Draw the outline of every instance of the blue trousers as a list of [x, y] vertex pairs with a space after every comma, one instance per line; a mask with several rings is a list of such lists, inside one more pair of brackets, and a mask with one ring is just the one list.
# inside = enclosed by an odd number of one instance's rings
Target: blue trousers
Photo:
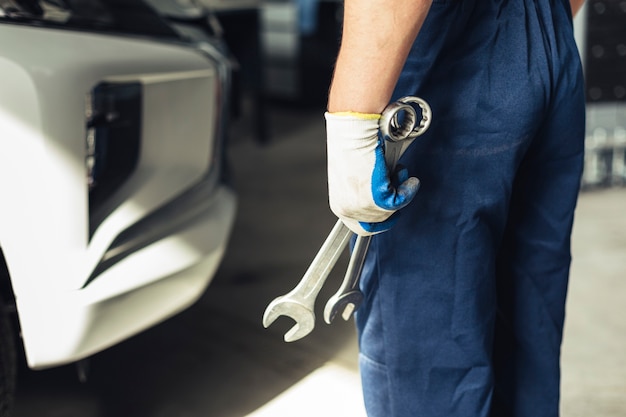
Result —
[[416, 94], [429, 102], [433, 110], [433, 122], [428, 132], [414, 142], [400, 162], [423, 183], [414, 201], [401, 211], [400, 219], [391, 231], [374, 236], [360, 283], [366, 298], [356, 316], [360, 350], [360, 367], [367, 412], [372, 417], [557, 417], [559, 412], [560, 352], [570, 260], [570, 237], [583, 163], [585, 106], [580, 58], [574, 41], [570, 5], [566, 0], [436, 0], [409, 56], [393, 97]]

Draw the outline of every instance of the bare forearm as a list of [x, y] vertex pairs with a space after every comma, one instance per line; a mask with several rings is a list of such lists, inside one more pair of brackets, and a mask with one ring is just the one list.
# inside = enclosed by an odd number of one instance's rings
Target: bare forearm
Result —
[[429, 10], [432, 0], [345, 0], [343, 37], [337, 60], [329, 96], [328, 108], [329, 112], [344, 111], [355, 111], [365, 113], [380, 113], [389, 101], [407, 56]]
[[584, 4], [585, 0], [570, 0], [570, 3], [572, 11], [572, 15], [575, 16]]

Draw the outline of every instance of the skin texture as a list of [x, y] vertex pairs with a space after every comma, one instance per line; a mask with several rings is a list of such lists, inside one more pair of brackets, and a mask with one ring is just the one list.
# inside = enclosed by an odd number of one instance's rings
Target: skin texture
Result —
[[380, 113], [388, 103], [406, 58], [427, 14], [432, 0], [346, 0], [344, 4], [344, 23], [341, 47], [338, 56], [329, 95], [328, 112], [349, 111], [364, 113]]
[[[328, 112], [349, 111], [363, 113], [380, 113], [388, 103], [411, 46], [416, 38], [431, 5], [432, 0], [344, 0], [344, 23], [342, 40], [329, 93]], [[573, 15], [579, 11], [585, 0], [570, 0]]]
[[575, 16], [584, 4], [585, 0], [570, 0], [570, 3], [572, 11], [572, 15]]

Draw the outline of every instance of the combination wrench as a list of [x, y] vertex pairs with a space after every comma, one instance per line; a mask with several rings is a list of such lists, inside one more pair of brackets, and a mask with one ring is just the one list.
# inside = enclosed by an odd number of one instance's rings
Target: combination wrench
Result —
[[[385, 139], [385, 161], [390, 173], [395, 172], [396, 166], [400, 157], [414, 140], [428, 129], [432, 120], [432, 112], [429, 105], [422, 99], [415, 97], [404, 97], [392, 105], [391, 110], [381, 116], [380, 125], [381, 134]], [[359, 288], [359, 282], [362, 270], [372, 236], [357, 236], [352, 252], [346, 273], [339, 289], [327, 302], [324, 309], [324, 321], [330, 325], [335, 318], [340, 312], [342, 318], [347, 321], [359, 307], [363, 299], [363, 295]], [[407, 112], [405, 105], [417, 105], [421, 110], [421, 118], [417, 124], [417, 115], [413, 112]], [[404, 119], [400, 120], [403, 115]]]
[[[287, 316], [294, 320], [295, 324], [284, 336], [285, 342], [291, 342], [302, 338], [311, 332], [315, 325], [315, 301], [328, 276], [352, 237], [352, 232], [342, 221], [338, 220], [301, 280], [292, 291], [276, 298], [267, 307], [263, 316], [263, 324], [267, 329], [279, 316]], [[427, 131], [432, 119], [432, 113], [428, 104], [422, 99], [415, 97], [404, 97], [385, 107], [378, 125], [385, 142], [385, 159], [390, 172], [394, 172], [397, 161], [415, 138]], [[348, 320], [361, 303], [363, 296], [358, 287], [358, 283], [371, 238], [371, 236], [357, 236], [346, 274], [339, 290], [327, 303], [324, 312], [325, 321], [330, 324], [337, 314], [341, 311], [343, 319]], [[417, 115], [414, 105], [421, 109], [421, 115]]]
[[263, 324], [266, 329], [280, 316], [286, 316], [292, 318], [296, 323], [284, 336], [285, 342], [291, 342], [300, 339], [308, 334], [313, 330], [315, 324], [314, 303], [329, 274], [347, 245], [352, 234], [351, 230], [344, 225], [342, 221], [338, 220], [302, 278], [295, 288], [288, 293], [274, 299], [266, 308], [263, 318]]

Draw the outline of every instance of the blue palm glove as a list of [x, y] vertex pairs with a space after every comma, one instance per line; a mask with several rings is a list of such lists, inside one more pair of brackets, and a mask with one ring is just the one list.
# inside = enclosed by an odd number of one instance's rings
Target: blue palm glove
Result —
[[384, 140], [379, 133], [379, 114], [345, 113], [325, 113], [327, 137], [329, 201], [331, 210], [354, 232], [363, 237], [385, 231], [392, 227], [397, 219], [396, 212], [411, 202], [419, 187], [419, 179], [409, 176], [404, 168], [390, 174], [384, 158]]

